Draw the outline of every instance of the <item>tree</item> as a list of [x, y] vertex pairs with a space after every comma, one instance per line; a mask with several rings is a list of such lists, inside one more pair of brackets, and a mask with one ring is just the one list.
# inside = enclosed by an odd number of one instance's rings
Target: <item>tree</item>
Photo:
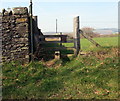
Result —
[[94, 31], [93, 33], [94, 29], [95, 28], [85, 27], [83, 29], [82, 27], [82, 31], [85, 33], [87, 33], [85, 34], [91, 37], [94, 37], [95, 35]]

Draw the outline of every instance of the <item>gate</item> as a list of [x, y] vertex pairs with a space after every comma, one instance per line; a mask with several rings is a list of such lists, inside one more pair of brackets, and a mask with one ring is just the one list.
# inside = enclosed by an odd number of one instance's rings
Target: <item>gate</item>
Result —
[[[46, 46], [45, 49], [48, 50], [53, 51], [51, 50], [55, 51], [59, 51], [61, 55], [61, 51], [67, 50], [71, 50], [74, 51], [74, 55], [77, 56], [79, 54], [80, 48], [80, 40], [79, 25], [79, 17], [80, 16], [74, 18], [74, 31], [73, 35], [74, 33], [73, 37], [75, 37], [71, 40], [68, 39], [68, 35], [62, 35], [62, 33], [59, 34], [61, 35], [44, 35], [40, 37], [45, 39], [43, 40], [45, 41], [40, 41], [40, 45], [41, 44], [47, 45], [45, 44], [49, 45], [47, 44], [51, 45], [49, 44], [53, 45], [53, 47], [50, 47]], [[68, 47], [64, 46], [64, 43], [73, 43], [73, 47]], [[48, 39], [50, 38], [53, 39], [60, 39], [56, 41], [57, 40], [45, 40]], [[57, 46], [54, 46], [55, 44]]]

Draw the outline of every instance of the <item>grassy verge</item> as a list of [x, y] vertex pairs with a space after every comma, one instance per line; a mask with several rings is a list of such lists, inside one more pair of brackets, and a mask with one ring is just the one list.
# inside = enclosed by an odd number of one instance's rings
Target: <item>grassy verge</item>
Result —
[[[45, 62], [35, 62], [25, 65], [21, 65], [18, 63], [14, 63], [4, 64], [3, 67], [3, 99], [118, 99], [119, 92], [118, 89], [118, 66], [119, 68], [118, 59], [118, 49], [115, 44], [117, 42], [113, 43], [114, 44], [110, 43], [109, 47], [97, 48], [91, 49], [90, 51], [86, 50], [88, 54], [81, 56], [76, 57], [78, 58], [70, 58], [70, 61], [68, 61], [56, 60], [54, 65], [50, 67], [48, 67], [43, 63]], [[103, 46], [106, 46], [104, 42]], [[116, 38], [113, 40], [116, 41]], [[88, 45], [87, 43], [86, 41], [86, 45]], [[97, 40], [99, 39], [94, 39]]]

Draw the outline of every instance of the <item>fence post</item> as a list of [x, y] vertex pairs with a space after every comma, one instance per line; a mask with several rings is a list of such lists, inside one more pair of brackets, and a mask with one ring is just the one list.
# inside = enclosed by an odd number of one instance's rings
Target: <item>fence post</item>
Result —
[[36, 16], [31, 17], [33, 18], [34, 22], [34, 27], [36, 27], [37, 29], [38, 25], [38, 17]]
[[[62, 47], [62, 37], [60, 37], [60, 47]], [[62, 58], [62, 54], [60, 50], [60, 60]], [[60, 32], [60, 35], [62, 35], [62, 32]]]
[[74, 54], [75, 54], [76, 57], [79, 53], [80, 49], [80, 37], [79, 28], [80, 30], [79, 25], [79, 16], [78, 16], [74, 18], [74, 46], [76, 50]]
[[33, 17], [33, 33], [39, 35], [38, 22], [37, 16], [33, 16], [32, 19]]

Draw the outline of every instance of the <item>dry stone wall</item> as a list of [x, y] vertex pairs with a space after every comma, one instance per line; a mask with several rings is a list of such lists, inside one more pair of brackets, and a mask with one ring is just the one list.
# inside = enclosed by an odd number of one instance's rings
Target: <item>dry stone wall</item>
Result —
[[25, 7], [16, 7], [11, 10], [7, 11], [4, 8], [3, 10], [0, 14], [0, 20], [1, 18], [0, 26], [1, 28], [0, 29], [2, 32], [2, 61], [5, 62], [14, 61], [18, 60], [22, 62], [29, 62], [30, 59], [29, 52], [30, 54], [29, 49], [30, 49], [29, 46], [30, 46], [29, 39], [29, 20], [28, 9]]
[[[2, 17], [0, 15], [0, 64], [2, 62]], [[0, 66], [1, 66], [2, 65], [0, 65]]]

